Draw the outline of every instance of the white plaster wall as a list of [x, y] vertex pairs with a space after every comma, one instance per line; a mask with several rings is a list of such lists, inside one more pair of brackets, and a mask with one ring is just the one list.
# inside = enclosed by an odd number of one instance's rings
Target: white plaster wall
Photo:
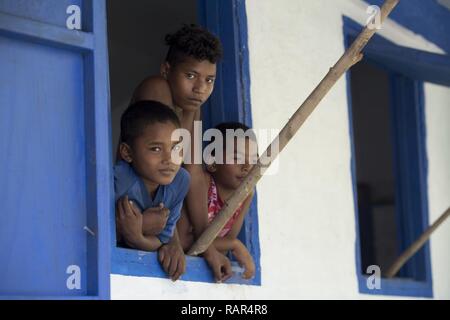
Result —
[[[427, 133], [427, 148], [429, 172], [428, 177], [428, 185], [429, 209], [430, 223], [434, 222], [450, 205], [450, 92], [450, 88], [432, 84], [425, 84], [426, 121]], [[431, 251], [433, 282], [435, 298], [444, 299], [450, 299], [450, 220], [448, 220], [436, 230], [431, 239]]]
[[[350, 147], [346, 89], [344, 77], [335, 86], [283, 152], [278, 174], [264, 177], [258, 185], [259, 226], [261, 250], [262, 286], [220, 285], [179, 281], [175, 283], [161, 279], [130, 277], [111, 275], [112, 299], [295, 299], [312, 298], [375, 299], [384, 297], [359, 294], [356, 278], [355, 253], [355, 219], [350, 168]], [[248, 0], [246, 4], [248, 18], [252, 109], [255, 128], [280, 128], [343, 53], [342, 14], [347, 15], [363, 24], [366, 19], [366, 3], [358, 0], [278, 0]], [[426, 85], [429, 166], [430, 204], [430, 220], [434, 220], [449, 204], [450, 184], [449, 106], [450, 90], [432, 85]], [[449, 225], [448, 221], [432, 240], [432, 256], [435, 294], [437, 298], [450, 298], [450, 280], [447, 272], [450, 268]], [[433, 52], [443, 52], [439, 48], [393, 22], [388, 22], [382, 31], [382, 35], [399, 44]]]

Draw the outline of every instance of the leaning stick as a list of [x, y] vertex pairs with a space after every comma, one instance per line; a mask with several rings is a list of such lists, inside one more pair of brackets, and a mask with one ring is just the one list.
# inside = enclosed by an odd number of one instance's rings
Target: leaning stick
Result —
[[[217, 236], [239, 206], [251, 192], [266, 170], [303, 124], [316, 107], [342, 75], [350, 68], [361, 60], [362, 56], [361, 52], [376, 31], [376, 29], [366, 26], [353, 43], [346, 51], [318, 85], [297, 110], [275, 139], [260, 158], [241, 185], [225, 203], [222, 209], [216, 217], [191, 248], [188, 253], [190, 255], [197, 255], [203, 253], [207, 249]], [[398, 3], [400, 0], [386, 0], [383, 5], [380, 12], [380, 21], [382, 23]], [[276, 149], [274, 146], [280, 146]]]
[[433, 232], [450, 216], [450, 207], [421, 235], [421, 236], [406, 249], [396, 260], [391, 266], [388, 270], [385, 275], [388, 279], [394, 277], [404, 264], [418, 251], [419, 251], [426, 242], [430, 237]]

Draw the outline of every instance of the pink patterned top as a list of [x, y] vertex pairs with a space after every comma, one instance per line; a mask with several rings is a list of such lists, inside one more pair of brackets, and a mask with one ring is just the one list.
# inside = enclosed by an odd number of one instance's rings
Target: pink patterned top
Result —
[[[213, 178], [211, 176], [210, 181], [210, 185], [208, 191], [208, 220], [210, 224], [211, 222], [220, 211], [224, 204], [220, 198], [218, 194], [217, 187], [215, 183]], [[233, 215], [221, 231], [218, 236], [221, 237], [225, 237], [229, 233], [232, 228], [234, 223], [238, 217], [242, 210], [243, 204], [237, 209]]]

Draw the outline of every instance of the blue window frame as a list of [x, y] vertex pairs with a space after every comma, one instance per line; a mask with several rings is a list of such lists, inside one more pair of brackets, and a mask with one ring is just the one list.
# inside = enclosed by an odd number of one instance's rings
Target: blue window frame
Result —
[[[250, 85], [247, 43], [247, 26], [245, 6], [245, 0], [220, 0], [214, 1], [198, 0], [199, 22], [220, 37], [224, 47], [224, 60], [218, 64], [217, 78], [214, 91], [207, 104], [202, 107], [203, 128], [206, 129], [224, 121], [239, 121], [252, 126], [250, 95]], [[156, 252], [146, 252], [116, 247], [116, 239], [113, 232], [111, 245], [112, 249], [112, 273], [116, 274], [167, 278], [166, 274], [159, 264]], [[255, 195], [246, 217], [239, 237], [246, 245], [254, 259], [256, 267], [255, 277], [250, 280], [243, 280], [237, 273], [226, 283], [234, 283], [254, 285], [261, 285], [260, 255], [258, 229], [257, 208], [257, 199]], [[205, 282], [215, 282], [211, 271], [203, 258], [187, 256], [187, 272], [180, 278], [183, 280]], [[111, 210], [111, 230], [115, 230], [114, 212]], [[232, 262], [232, 267], [238, 267], [237, 262]]]
[[[110, 198], [113, 194], [111, 184], [112, 179], [109, 163], [110, 147], [105, 141], [109, 141], [109, 109], [106, 34], [106, 9], [104, 0], [41, 0], [31, 3], [26, 1], [2, 0], [0, 4], [0, 101], [2, 107], [0, 113], [2, 136], [7, 137], [3, 146], [7, 151], [0, 159], [0, 163], [14, 166], [0, 172], [3, 181], [8, 181], [1, 192], [2, 212], [11, 212], [15, 215], [2, 215], [0, 219], [0, 239], [5, 245], [0, 252], [0, 260], [4, 262], [0, 268], [0, 296], [9, 298], [74, 299], [108, 299], [110, 278], [109, 229]], [[66, 29], [67, 9], [68, 5], [78, 5], [82, 10], [82, 30], [70, 30]], [[81, 287], [67, 288], [68, 266], [79, 266]], [[82, 229], [87, 226], [92, 234]]]
[[[428, 220], [427, 177], [427, 160], [426, 156], [423, 81], [427, 81], [443, 85], [450, 85], [450, 60], [448, 56], [434, 54], [398, 46], [376, 34], [364, 51], [365, 59], [370, 63], [382, 69], [389, 74], [390, 84], [390, 103], [391, 107], [394, 174], [396, 178], [395, 194], [396, 198], [396, 214], [399, 239], [399, 252], [405, 250], [425, 229], [429, 224]], [[433, 293], [432, 284], [430, 250], [428, 242], [400, 271], [398, 277], [390, 279], [381, 278], [381, 289], [369, 289], [367, 285], [368, 276], [362, 266], [361, 240], [364, 235], [360, 235], [360, 216], [358, 210], [358, 199], [355, 154], [355, 147], [352, 110], [352, 98], [350, 89], [351, 77], [351, 72], [347, 72], [347, 89], [352, 157], [351, 162], [356, 224], [356, 244], [355, 248], [357, 277], [360, 292], [370, 294], [432, 297]], [[344, 17], [344, 34], [345, 48], [349, 47], [363, 27], [349, 18]]]

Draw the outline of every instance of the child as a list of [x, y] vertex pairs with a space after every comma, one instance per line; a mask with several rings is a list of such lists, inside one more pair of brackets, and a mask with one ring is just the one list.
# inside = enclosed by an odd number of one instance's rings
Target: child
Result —
[[[121, 120], [121, 142], [119, 148], [120, 159], [114, 168], [116, 209], [118, 240], [128, 246], [139, 250], [154, 251], [158, 250], [161, 263], [174, 281], [184, 272], [185, 264], [183, 252], [180, 247], [181, 256], [174, 253], [174, 249], [168, 245], [174, 235], [175, 225], [179, 218], [183, 200], [189, 188], [190, 178], [186, 170], [180, 167], [181, 161], [174, 162], [174, 155], [182, 155], [180, 141], [175, 142], [171, 141], [172, 132], [180, 126], [179, 120], [174, 112], [168, 107], [158, 102], [152, 101], [141, 101], [130, 106], [123, 114]], [[176, 263], [168, 261], [173, 259]]]
[[[221, 124], [215, 128], [220, 131], [222, 137], [226, 137], [227, 130], [232, 130], [235, 134], [231, 140], [224, 139], [223, 150], [219, 150], [215, 150], [214, 159], [211, 164], [206, 165], [206, 170], [202, 170], [201, 179], [204, 186], [201, 190], [207, 190], [207, 217], [202, 217], [210, 223], [221, 210], [225, 201], [229, 199], [250, 171], [257, 160], [257, 150], [256, 139], [251, 135], [239, 135], [236, 130], [240, 129], [244, 132], [253, 134], [247, 126], [239, 123], [230, 122]], [[241, 229], [246, 214], [250, 205], [253, 196], [253, 192], [236, 211], [218, 235], [213, 244], [217, 250], [223, 253], [231, 251], [241, 265], [245, 270], [242, 276], [247, 279], [253, 277], [255, 272], [255, 266], [252, 257], [245, 246], [237, 237]], [[189, 212], [183, 212], [178, 224], [178, 228], [181, 242], [184, 250], [188, 250], [194, 242], [193, 228], [191, 221], [193, 214]], [[230, 142], [234, 145], [232, 153], [230, 155]], [[223, 151], [229, 159], [223, 157]]]
[[[207, 30], [195, 25], [185, 25], [175, 33], [167, 35], [165, 39], [169, 49], [165, 61], [161, 64], [159, 76], [151, 76], [144, 80], [135, 90], [132, 101], [149, 100], [155, 100], [168, 105], [173, 108], [179, 117], [182, 127], [190, 131], [193, 138], [193, 126], [194, 120], [200, 120], [200, 108], [207, 100], [213, 91], [216, 74], [216, 65], [222, 56], [222, 47], [219, 39]], [[204, 203], [203, 181], [201, 179], [202, 166], [193, 164], [184, 166], [192, 176], [191, 186], [186, 199], [186, 204], [190, 212], [206, 212], [207, 208], [198, 206], [198, 203]], [[214, 246], [210, 246], [203, 256], [214, 272], [216, 279], [223, 281], [231, 276], [231, 266], [227, 257], [216, 250]], [[198, 237], [203, 231], [207, 223], [194, 218], [203, 214], [194, 214], [193, 224], [195, 236]]]
[[135, 90], [132, 101], [147, 100], [156, 100], [172, 107], [180, 118], [182, 127], [191, 131], [195, 115], [199, 121], [200, 107], [207, 101], [213, 90], [216, 76], [216, 63], [222, 58], [222, 47], [219, 39], [207, 30], [195, 25], [185, 25], [175, 33], [166, 35], [165, 41], [169, 48], [165, 61], [160, 65], [160, 75], [146, 78]]

